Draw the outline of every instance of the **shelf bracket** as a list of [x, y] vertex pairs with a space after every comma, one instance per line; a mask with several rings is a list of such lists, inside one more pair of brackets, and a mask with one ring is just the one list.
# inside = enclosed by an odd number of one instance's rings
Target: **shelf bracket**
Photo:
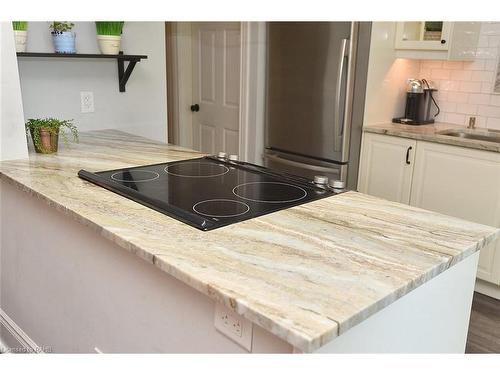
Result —
[[[136, 63], [141, 60], [133, 59], [129, 59], [117, 57], [118, 70], [119, 90], [121, 92], [125, 92], [126, 90], [126, 84], [136, 64]], [[129, 62], [125, 70], [125, 61]], [[124, 52], [120, 52], [121, 55]]]

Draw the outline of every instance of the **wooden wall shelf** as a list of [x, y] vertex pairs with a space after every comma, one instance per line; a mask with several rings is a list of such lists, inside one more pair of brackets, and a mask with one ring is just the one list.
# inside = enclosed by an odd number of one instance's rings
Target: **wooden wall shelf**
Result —
[[[126, 84], [136, 64], [142, 60], [147, 59], [147, 55], [126, 55], [121, 52], [117, 55], [103, 54], [81, 54], [77, 53], [73, 54], [55, 53], [31, 52], [18, 52], [17, 54], [18, 58], [61, 58], [84, 59], [117, 59], [118, 70], [119, 92], [125, 92]], [[125, 69], [126, 60], [128, 63]]]

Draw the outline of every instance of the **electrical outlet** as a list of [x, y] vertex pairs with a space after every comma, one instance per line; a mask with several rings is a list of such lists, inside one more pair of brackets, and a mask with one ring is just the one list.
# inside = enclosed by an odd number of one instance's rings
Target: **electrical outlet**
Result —
[[220, 317], [221, 320], [225, 330], [230, 332], [234, 335], [241, 338], [242, 336], [242, 324], [239, 319], [235, 318], [227, 313], [223, 313]]
[[89, 113], [94, 112], [94, 99], [93, 92], [80, 92], [81, 100], [81, 112], [84, 113]]
[[214, 324], [216, 329], [223, 334], [235, 342], [249, 351], [251, 351], [252, 343], [252, 334], [253, 326], [251, 322], [221, 304], [215, 303], [215, 317]]

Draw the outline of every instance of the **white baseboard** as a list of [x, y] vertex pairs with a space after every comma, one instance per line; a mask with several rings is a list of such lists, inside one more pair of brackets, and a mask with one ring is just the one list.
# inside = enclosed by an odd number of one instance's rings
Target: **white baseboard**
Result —
[[491, 297], [500, 300], [500, 286], [478, 279], [476, 279], [475, 290], [477, 292]]
[[19, 348], [10, 348], [5, 345], [1, 337], [0, 338], [0, 352], [4, 352], [6, 353], [10, 352], [31, 353], [43, 353], [42, 348], [37, 345], [11, 318], [0, 308], [0, 323], [12, 336], [19, 344]]

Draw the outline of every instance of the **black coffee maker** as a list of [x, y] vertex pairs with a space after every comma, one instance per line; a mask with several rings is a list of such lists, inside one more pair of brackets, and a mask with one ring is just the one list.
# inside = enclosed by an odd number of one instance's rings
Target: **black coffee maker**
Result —
[[430, 82], [425, 79], [408, 79], [407, 85], [405, 113], [403, 117], [393, 118], [393, 123], [398, 123], [412, 125], [421, 125], [434, 123], [434, 118], [439, 114], [440, 110], [433, 96], [433, 92], [437, 91]]

